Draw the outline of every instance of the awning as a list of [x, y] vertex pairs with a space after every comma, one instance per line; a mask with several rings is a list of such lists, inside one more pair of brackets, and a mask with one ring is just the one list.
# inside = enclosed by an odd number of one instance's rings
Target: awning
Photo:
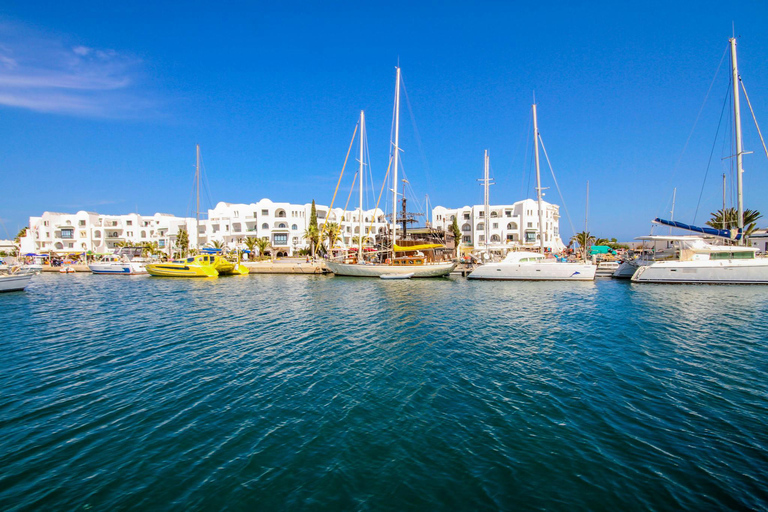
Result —
[[394, 250], [397, 252], [411, 252], [423, 250], [432, 250], [438, 248], [442, 248], [446, 247], [442, 244], [425, 244], [410, 246], [400, 246], [395, 243]]

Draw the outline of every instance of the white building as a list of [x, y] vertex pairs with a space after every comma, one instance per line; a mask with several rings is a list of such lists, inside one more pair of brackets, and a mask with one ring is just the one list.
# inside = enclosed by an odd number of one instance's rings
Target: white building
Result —
[[[28, 234], [21, 239], [21, 254], [48, 252], [63, 254], [87, 252], [98, 253], [111, 253], [121, 241], [137, 246], [149, 242], [156, 242], [161, 251], [172, 254], [180, 228], [188, 232], [190, 248], [211, 246], [216, 241], [230, 249], [243, 248], [247, 237], [267, 238], [276, 256], [290, 256], [307, 247], [309, 242], [303, 238], [309, 224], [311, 204], [297, 205], [286, 203], [275, 203], [268, 199], [262, 199], [256, 203], [244, 204], [218, 203], [215, 208], [208, 210], [207, 219], [201, 219], [195, 231], [196, 219], [157, 213], [151, 217], [137, 214], [107, 215], [83, 211], [72, 214], [48, 212], [39, 217], [30, 217]], [[354, 245], [355, 237], [360, 235], [360, 209], [346, 212], [341, 208], [334, 208], [329, 215], [327, 206], [317, 205], [316, 209], [319, 227], [325, 222], [336, 222], [341, 229], [337, 246], [348, 247]], [[378, 235], [386, 233], [387, 223], [382, 210], [363, 211], [363, 233], [374, 244]]]
[[[201, 245], [219, 242], [231, 249], [241, 246], [248, 237], [267, 238], [276, 256], [291, 256], [308, 247], [308, 241], [303, 237], [308, 228], [311, 214], [311, 203], [300, 205], [285, 203], [276, 203], [268, 199], [262, 199], [256, 203], [244, 204], [218, 203], [215, 208], [208, 210], [207, 220], [200, 223], [199, 230]], [[360, 209], [344, 212], [343, 208], [334, 208], [329, 215], [327, 206], [316, 205], [316, 210], [319, 228], [326, 222], [333, 222], [339, 225], [341, 229], [337, 246], [348, 247], [354, 245], [354, 239], [360, 235]], [[377, 236], [386, 232], [387, 224], [383, 211], [378, 209], [363, 211], [363, 231], [371, 243], [375, 243]]]
[[[489, 207], [489, 219], [485, 218], [485, 205], [466, 206], [454, 209], [437, 206], [432, 211], [432, 227], [449, 231], [455, 217], [462, 234], [462, 246], [472, 246], [477, 250], [484, 250], [487, 244], [489, 250], [495, 252], [505, 252], [511, 249], [531, 249], [540, 247], [539, 214], [537, 200], [528, 199], [509, 205], [494, 205]], [[559, 224], [559, 206], [542, 201], [544, 226], [544, 247], [556, 253], [562, 251], [565, 247], [560, 237]], [[488, 224], [488, 244], [485, 239], [486, 223]]]
[[174, 245], [179, 229], [183, 228], [190, 232], [190, 246], [195, 243], [190, 229], [193, 225], [194, 219], [177, 217], [167, 214], [158, 213], [152, 216], [143, 216], [138, 214], [116, 215], [104, 215], [92, 212], [80, 211], [74, 214], [46, 212], [40, 217], [30, 217], [29, 228], [26, 236], [21, 239], [21, 254], [28, 253], [51, 252], [61, 254], [85, 252], [100, 253], [112, 253], [120, 241], [138, 245], [148, 242], [156, 242], [161, 250], [166, 251]]

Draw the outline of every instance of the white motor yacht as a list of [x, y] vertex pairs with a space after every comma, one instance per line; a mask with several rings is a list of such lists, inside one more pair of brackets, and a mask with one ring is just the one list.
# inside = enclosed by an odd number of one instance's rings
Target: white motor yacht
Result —
[[560, 262], [553, 258], [548, 258], [542, 254], [530, 252], [511, 252], [500, 262], [486, 264], [478, 267], [469, 274], [468, 279], [505, 280], [536, 280], [571, 281], [591, 281], [595, 279], [597, 267], [591, 264], [581, 263]]

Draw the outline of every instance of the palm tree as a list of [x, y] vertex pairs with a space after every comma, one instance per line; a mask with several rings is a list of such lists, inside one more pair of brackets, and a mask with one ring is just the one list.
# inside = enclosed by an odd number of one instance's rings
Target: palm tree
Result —
[[364, 245], [368, 243], [369, 239], [367, 236], [355, 236], [353, 237], [352, 238], [352, 243], [357, 246], [360, 244]]
[[224, 242], [222, 241], [216, 240], [212, 242], [212, 248], [219, 250], [223, 250], [224, 248]]
[[[721, 209], [716, 212], [711, 213], [712, 218], [705, 225], [718, 229], [736, 229], [738, 226], [738, 213], [736, 209], [732, 208]], [[757, 222], [762, 216], [760, 212], [756, 210], [746, 209], [744, 212], [744, 237], [748, 238], [757, 227]]]
[[253, 259], [255, 256], [255, 249], [258, 245], [258, 239], [255, 237], [247, 237], [244, 242], [246, 247], [250, 252], [249, 257], [249, 259]]
[[318, 245], [319, 239], [319, 233], [317, 227], [310, 226], [304, 231], [303, 238], [309, 242], [312, 256], [314, 259], [315, 249]]
[[153, 255], [159, 253], [159, 247], [157, 242], [145, 242], [143, 245], [143, 250], [142, 252], [145, 257]]
[[337, 223], [333, 222], [329, 222], [326, 226], [327, 233], [325, 237], [328, 241], [328, 252], [333, 251], [332, 250], [339, 238], [341, 232], [341, 228]]
[[585, 231], [575, 234], [570, 240], [571, 243], [575, 243], [579, 245], [582, 249], [583, 257], [585, 260], [587, 257], [587, 252], [590, 246], [594, 243], [595, 239], [590, 233]]
[[259, 250], [259, 259], [262, 260], [266, 252], [270, 245], [269, 239], [267, 237], [264, 237], [257, 239], [256, 244]]

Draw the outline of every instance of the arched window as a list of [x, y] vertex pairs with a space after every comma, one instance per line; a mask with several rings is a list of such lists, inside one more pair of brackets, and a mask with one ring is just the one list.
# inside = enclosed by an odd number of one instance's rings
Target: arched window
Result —
[[283, 223], [279, 223], [278, 226], [279, 229], [283, 229], [287, 228], [287, 224]]
[[267, 223], [263, 223], [265, 224], [262, 224], [262, 229], [266, 229], [265, 230], [269, 229], [269, 227]]
[[464, 224], [461, 229], [462, 229], [463, 232], [470, 232], [471, 230], [471, 226], [468, 224]]
[[456, 219], [455, 215], [451, 215], [450, 218], [450, 220], [451, 222], [455, 220]]
[[491, 236], [491, 242], [500, 242], [501, 240], [499, 236], [495, 234]]
[[493, 219], [494, 218], [498, 217], [498, 213], [496, 211], [492, 211], [490, 215]]
[[286, 217], [286, 213], [285, 210], [281, 209], [278, 209], [275, 214], [275, 217], [279, 217], [283, 218]]
[[357, 226], [356, 228], [355, 226], [354, 232], [355, 234], [359, 234], [360, 232], [359, 226]]
[[291, 229], [295, 231], [299, 229], [298, 228], [296, 224], [293, 224], [291, 228]]
[[367, 217], [365, 217], [364, 222], [367, 223], [369, 222], [369, 218]]
[[507, 229], [510, 230], [516, 230], [518, 227], [516, 223], [515, 222], [511, 222], [507, 224]]
[[482, 223], [478, 223], [476, 229], [477, 231], [481, 231], [484, 230], [484, 223], [480, 222]]
[[146, 238], [146, 233], [145, 231], [141, 231], [141, 238]]
[[95, 239], [96, 238], [101, 238], [101, 232], [97, 230], [97, 231], [94, 232]]

